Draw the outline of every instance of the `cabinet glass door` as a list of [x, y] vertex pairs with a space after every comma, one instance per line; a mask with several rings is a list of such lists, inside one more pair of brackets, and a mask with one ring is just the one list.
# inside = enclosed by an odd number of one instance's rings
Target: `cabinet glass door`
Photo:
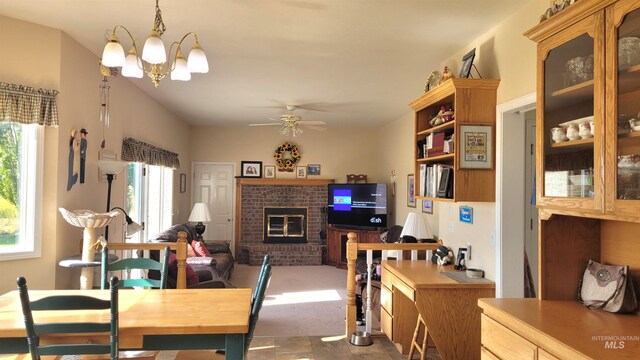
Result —
[[616, 42], [617, 46], [617, 106], [616, 123], [617, 145], [616, 172], [617, 176], [616, 183], [616, 199], [623, 200], [640, 200], [640, 55], [640, 8], [626, 14], [617, 30]]
[[594, 131], [599, 119], [594, 119], [594, 65], [601, 61], [598, 56], [594, 59], [595, 40], [589, 33], [585, 32], [551, 49], [543, 64], [544, 69], [543, 90], [544, 101], [543, 148], [543, 196], [547, 198], [580, 198], [592, 199], [595, 195], [594, 184], [594, 135], [597, 140], [602, 137]]
[[607, 38], [607, 53], [611, 53], [607, 59], [608, 75], [607, 91], [615, 94], [607, 110], [607, 117], [610, 121], [608, 128], [608, 135], [610, 139], [615, 141], [614, 152], [607, 158], [608, 174], [614, 174], [607, 177], [607, 188], [611, 192], [606, 198], [615, 200], [607, 203], [607, 211], [614, 211], [619, 215], [640, 217], [637, 209], [640, 198], [640, 20], [640, 1], [620, 1], [610, 10], [612, 22]]

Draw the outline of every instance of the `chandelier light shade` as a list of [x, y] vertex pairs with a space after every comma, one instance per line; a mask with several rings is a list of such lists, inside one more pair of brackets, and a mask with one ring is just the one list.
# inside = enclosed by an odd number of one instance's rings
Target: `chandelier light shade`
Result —
[[[207, 73], [209, 69], [208, 61], [196, 34], [192, 32], [185, 34], [180, 41], [171, 43], [168, 54], [161, 37], [166, 29], [162, 19], [162, 13], [156, 0], [155, 19], [153, 28], [143, 47], [141, 56], [134, 38], [128, 29], [122, 25], [115, 25], [104, 48], [102, 58], [102, 65], [109, 67], [122, 67], [122, 76], [140, 78], [146, 73], [151, 79], [156, 88], [165, 76], [171, 74], [171, 80], [189, 81], [192, 73]], [[132, 48], [125, 57], [124, 50], [115, 32], [121, 28], [128, 36], [132, 43]], [[195, 41], [186, 61], [182, 53], [181, 46], [186, 39], [193, 35]]]

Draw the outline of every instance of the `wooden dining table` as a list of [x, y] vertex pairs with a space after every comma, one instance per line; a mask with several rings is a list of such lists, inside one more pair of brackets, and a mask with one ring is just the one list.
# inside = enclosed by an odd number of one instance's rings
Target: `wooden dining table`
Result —
[[[246, 288], [240, 289], [185, 289], [151, 290], [123, 289], [119, 290], [119, 345], [121, 350], [174, 350], [197, 349], [226, 349], [226, 359], [244, 359], [244, 334], [248, 331], [252, 289]], [[0, 296], [0, 354], [11, 354], [28, 353], [25, 327], [18, 292], [15, 290]], [[72, 315], [64, 311], [50, 311], [33, 313], [35, 321], [45, 318], [52, 321], [62, 320], [70, 322], [90, 320], [109, 322], [109, 312], [94, 310]], [[29, 290], [30, 301], [52, 295], [87, 295], [109, 300], [109, 290]], [[87, 342], [109, 341], [104, 338], [88, 338]], [[46, 343], [48, 338], [42, 337], [41, 342]]]

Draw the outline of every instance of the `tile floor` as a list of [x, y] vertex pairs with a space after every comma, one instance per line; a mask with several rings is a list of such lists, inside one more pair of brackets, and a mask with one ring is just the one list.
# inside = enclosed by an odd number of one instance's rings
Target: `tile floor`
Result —
[[[343, 336], [327, 337], [314, 336], [312, 337], [255, 337], [252, 342], [250, 350], [247, 356], [248, 360], [350, 360], [405, 360], [406, 356], [401, 355], [390, 341], [384, 336], [373, 336], [373, 344], [369, 346], [353, 346]], [[172, 360], [175, 356], [176, 351], [162, 351], [157, 360]], [[440, 358], [435, 349], [428, 349], [428, 359], [439, 360]], [[415, 354], [413, 359], [419, 359], [419, 354]]]

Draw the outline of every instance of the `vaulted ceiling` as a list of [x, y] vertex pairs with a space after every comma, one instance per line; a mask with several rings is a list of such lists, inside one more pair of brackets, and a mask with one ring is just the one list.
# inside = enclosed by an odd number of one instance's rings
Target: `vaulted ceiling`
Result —
[[[181, 82], [165, 78], [156, 89], [148, 78], [130, 80], [184, 120], [192, 124], [244, 125], [269, 121], [286, 112], [285, 104], [300, 105], [296, 112], [306, 120], [324, 120], [328, 127], [353, 126], [381, 126], [409, 112], [407, 103], [422, 93], [426, 78], [431, 71], [439, 68], [441, 62], [499, 23], [529, 0], [159, 0], [166, 31], [162, 37], [166, 46], [190, 31], [196, 32], [208, 58], [210, 73], [194, 74], [191, 81]], [[142, 46], [153, 25], [155, 0], [0, 0], [0, 14], [60, 29], [99, 57], [106, 41], [105, 35], [116, 25], [124, 25]], [[123, 33], [118, 33], [125, 50], [132, 44]], [[188, 51], [193, 42], [186, 40], [183, 50]]]

